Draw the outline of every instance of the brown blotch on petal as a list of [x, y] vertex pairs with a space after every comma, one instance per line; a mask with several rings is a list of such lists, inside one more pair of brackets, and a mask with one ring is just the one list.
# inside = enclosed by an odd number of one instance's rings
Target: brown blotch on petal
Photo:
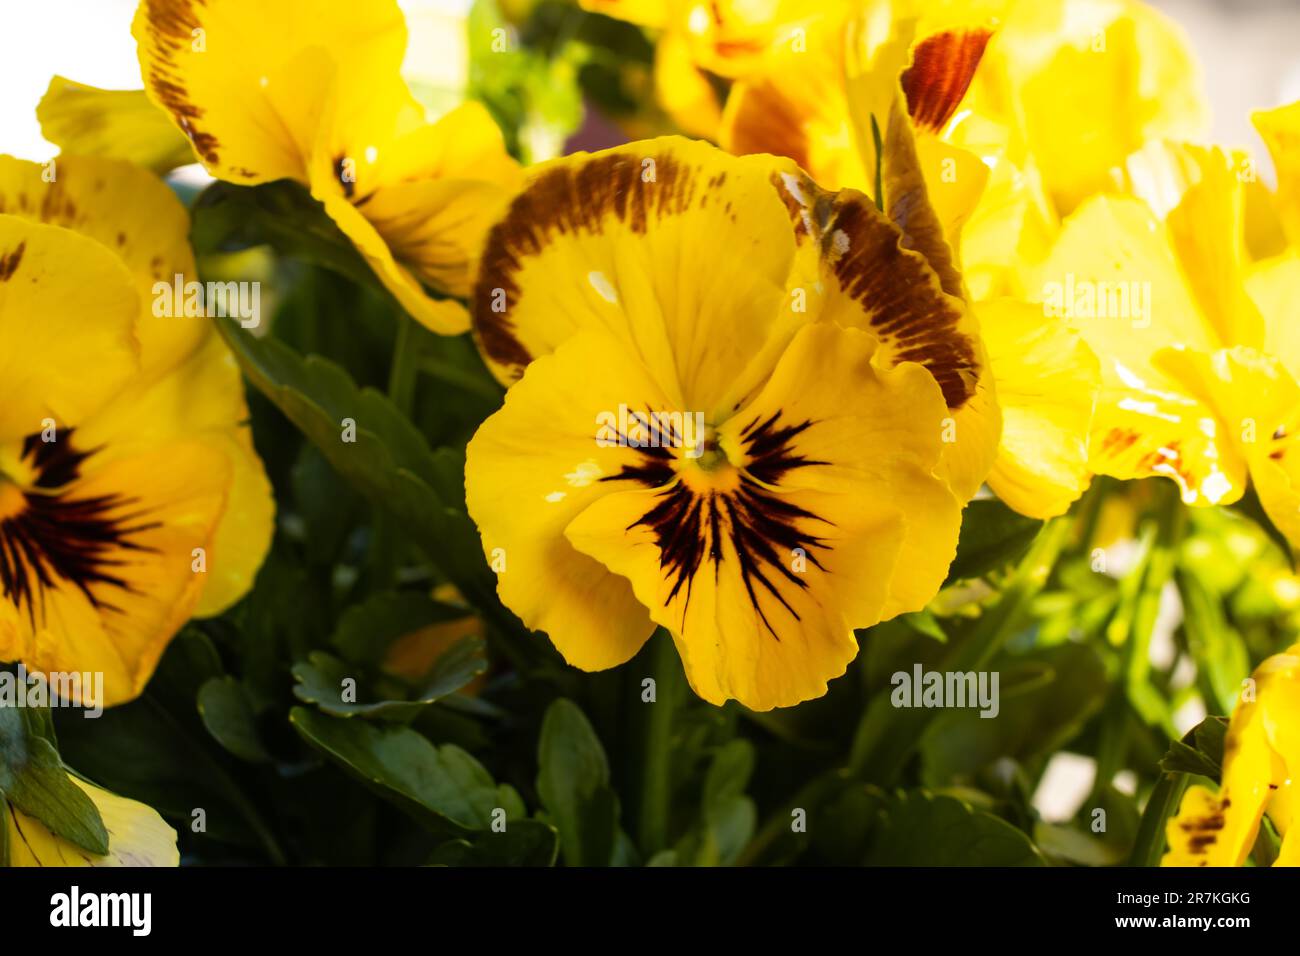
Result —
[[1116, 427], [1108, 431], [1102, 442], [1102, 453], [1107, 454], [1117, 455], [1127, 450], [1135, 444], [1140, 436], [1136, 431]]
[[885, 213], [903, 234], [902, 246], [921, 253], [939, 278], [945, 292], [957, 298], [964, 298], [962, 282], [942, 224], [929, 197], [928, 189], [924, 179], [912, 132], [907, 126], [908, 122], [899, 104], [891, 109], [885, 141], [883, 179]]
[[8, 281], [15, 273], [25, 253], [25, 242], [21, 242], [14, 249], [7, 253], [0, 253], [0, 282]]
[[912, 63], [903, 73], [901, 79], [910, 115], [918, 126], [939, 132], [953, 115], [968, 89], [992, 32], [986, 29], [964, 31], [950, 31], [927, 37], [916, 46]]
[[112, 603], [114, 592], [138, 593], [125, 575], [126, 553], [154, 553], [154, 549], [134, 541], [135, 535], [158, 528], [159, 522], [144, 520], [136, 499], [116, 495], [80, 496], [71, 488], [80, 476], [82, 464], [96, 452], [78, 450], [71, 442], [76, 429], [66, 429], [58, 443], [43, 443], [37, 434], [24, 439], [22, 456], [37, 473], [33, 489], [24, 493], [24, 508], [0, 522], [0, 593], [20, 610], [24, 609], [33, 628], [44, 625], [47, 619], [46, 593], [63, 588], [79, 591], [97, 611], [121, 613], [121, 608]]
[[673, 585], [664, 601], [665, 608], [680, 595], [684, 596], [683, 626], [696, 575], [710, 564], [716, 581], [724, 559], [732, 559], [752, 605], [769, 634], [779, 642], [780, 637], [767, 614], [779, 604], [797, 625], [801, 617], [780, 589], [783, 582], [805, 591], [808, 581], [785, 566], [783, 556], [802, 548], [809, 563], [825, 572], [816, 554], [831, 547], [808, 526], [831, 523], [791, 502], [778, 484], [790, 471], [829, 463], [804, 457], [795, 447], [794, 440], [814, 424], [809, 419], [787, 425], [777, 412], [765, 420], [753, 419], [742, 432], [748, 463], [735, 490], [695, 492], [677, 478], [672, 465], [673, 454], [663, 447], [639, 448], [641, 461], [601, 481], [633, 481], [657, 490], [654, 506], [624, 530], [645, 527], [654, 534], [662, 572]]
[[203, 0], [145, 0], [147, 28], [156, 45], [158, 61], [146, 71], [144, 80], [190, 140], [197, 154], [208, 164], [219, 163], [218, 148], [220, 144], [216, 137], [198, 127], [197, 123], [205, 114], [204, 110], [192, 102], [180, 75], [178, 56], [193, 53], [194, 30], [203, 26], [194, 8], [205, 5]]
[[611, 153], [593, 157], [581, 163], [557, 165], [542, 172], [515, 198], [504, 218], [490, 231], [484, 250], [472, 302], [475, 335], [486, 355], [518, 377], [533, 357], [518, 337], [509, 315], [522, 293], [516, 278], [528, 258], [536, 256], [559, 236], [602, 234], [608, 221], [622, 222], [636, 234], [645, 234], [651, 217], [664, 218], [684, 213], [696, 198], [696, 171], [666, 152], [642, 157], [626, 153]]
[[819, 244], [824, 269], [829, 271], [843, 292], [860, 304], [872, 330], [895, 352], [898, 361], [914, 361], [926, 367], [938, 383], [950, 410], [961, 409], [973, 396], [981, 371], [974, 344], [960, 327], [964, 317], [961, 300], [946, 294], [924, 256], [903, 246], [906, 237], [865, 196], [851, 189], [833, 193], [819, 188], [808, 176], [776, 173], [770, 180], [789, 212], [798, 243], [811, 239]]

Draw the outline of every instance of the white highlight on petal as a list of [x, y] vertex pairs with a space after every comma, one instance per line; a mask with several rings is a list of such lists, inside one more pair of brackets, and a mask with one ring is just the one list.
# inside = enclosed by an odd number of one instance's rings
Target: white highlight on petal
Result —
[[558, 503], [566, 497], [566, 492], [560, 491], [554, 491], [544, 496], [544, 500], [549, 503]]
[[1126, 411], [1130, 411], [1150, 417], [1161, 419], [1173, 423], [1178, 423], [1182, 421], [1181, 417], [1160, 411], [1155, 403], [1150, 401], [1141, 401], [1131, 398], [1122, 398], [1118, 404], [1119, 408]]
[[791, 174], [782, 172], [781, 176], [783, 183], [787, 190], [800, 205], [807, 205], [807, 201], [802, 191], [798, 178]]
[[1201, 489], [1207, 500], [1212, 504], [1216, 504], [1231, 491], [1231, 483], [1224, 473], [1216, 471], [1212, 473], [1202, 482]]
[[617, 292], [606, 276], [599, 271], [590, 271], [587, 277], [590, 284], [597, 293], [606, 301], [612, 304], [618, 304]]
[[593, 459], [589, 459], [576, 466], [574, 471], [564, 476], [569, 485], [576, 488], [583, 488], [600, 479], [604, 475], [598, 464]]
[[705, 33], [709, 26], [709, 14], [707, 9], [702, 5], [697, 5], [690, 12], [688, 16], [688, 30], [697, 35], [701, 35]]

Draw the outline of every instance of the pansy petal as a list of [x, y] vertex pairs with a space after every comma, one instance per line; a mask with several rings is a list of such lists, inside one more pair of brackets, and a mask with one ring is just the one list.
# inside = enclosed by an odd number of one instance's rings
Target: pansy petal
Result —
[[1090, 451], [1093, 471], [1125, 479], [1163, 475], [1178, 482], [1185, 502], [1200, 504], [1228, 503], [1241, 495], [1245, 476], [1244, 463], [1233, 449], [1234, 437], [1224, 434], [1212, 409], [1154, 360], [1163, 348], [1209, 353], [1219, 346], [1215, 328], [1200, 308], [1160, 224], [1145, 204], [1132, 198], [1097, 197], [1086, 203], [1067, 220], [1042, 272], [1041, 296], [1048, 313], [1078, 331], [1102, 362], [1102, 382]]
[[153, 809], [144, 804], [120, 797], [70, 774], [69, 779], [90, 797], [101, 817], [108, 835], [109, 852], [102, 856], [94, 855], [52, 833], [39, 821], [10, 806], [7, 820], [0, 823], [8, 828], [9, 864], [16, 867], [174, 867], [180, 865], [176, 833]]
[[673, 408], [622, 338], [592, 329], [532, 363], [521, 380], [507, 393], [504, 406], [481, 426], [467, 449], [466, 476], [467, 506], [481, 533], [485, 553], [497, 571], [499, 597], [531, 628], [545, 631], [570, 664], [590, 671], [607, 668], [631, 659], [655, 627], [626, 580], [571, 545], [564, 537], [564, 528], [591, 503], [622, 488], [635, 487], [644, 467], [662, 470], [671, 456], [666, 448], [634, 449], [619, 441], [639, 436], [641, 431], [620, 421], [620, 408], [629, 412], [686, 410]]
[[1041, 308], [1007, 298], [979, 305], [981, 324], [1002, 407], [1003, 429], [997, 458], [988, 483], [1003, 501], [1022, 514], [1043, 519], [1064, 513], [1089, 485], [1088, 446], [1093, 412], [1100, 384], [1100, 367], [1096, 357], [1078, 335], [1056, 319], [1045, 317]]
[[664, 29], [668, 24], [675, 5], [671, 0], [578, 0], [584, 10], [654, 29]]
[[1246, 280], [1247, 291], [1263, 316], [1265, 327], [1265, 352], [1278, 358], [1294, 377], [1300, 380], [1300, 323], [1294, 320], [1296, 303], [1300, 301], [1300, 249], [1256, 264], [1250, 271]]
[[392, 144], [385, 162], [374, 169], [375, 188], [368, 192], [369, 170], [360, 172], [356, 186], [364, 214], [392, 249], [395, 256], [430, 285], [460, 298], [469, 297], [471, 280], [489, 228], [500, 217], [523, 179], [517, 164], [507, 155], [499, 128], [481, 105], [471, 102]]
[[253, 446], [240, 371], [225, 345], [209, 324], [205, 341], [189, 358], [158, 380], [137, 379], [76, 432], [82, 447], [99, 448], [99, 462], [137, 454], [178, 441], [202, 442], [227, 460], [231, 479], [228, 501], [205, 559], [205, 581], [196, 616], [209, 616], [220, 612], [246, 594], [269, 549], [274, 526], [275, 505], [264, 467]]
[[853, 188], [869, 194], [874, 192], [874, 152], [869, 161], [857, 148], [843, 75], [842, 39], [836, 34], [837, 43], [828, 41], [810, 52], [792, 53], [771, 60], [764, 70], [736, 82], [728, 95], [718, 142], [727, 150], [738, 155], [768, 153], [789, 158], [826, 189]]
[[[1046, 258], [1059, 229], [1034, 168], [1022, 169], [1005, 160], [998, 160], [993, 165], [979, 200], [960, 228], [960, 259], [963, 279], [972, 301], [981, 302], [1005, 296], [1026, 299], [1026, 277]], [[935, 208], [942, 210], [943, 186]], [[958, 210], [965, 207], [958, 198]], [[957, 164], [958, 176], [962, 167]]]
[[909, 363], [883, 372], [873, 365], [874, 338], [859, 331], [819, 323], [798, 332], [761, 395], [718, 430], [726, 462], [713, 470], [685, 464], [673, 485], [617, 493], [592, 503], [566, 530], [571, 543], [627, 578], [656, 621], [672, 631], [692, 686], [702, 698], [720, 704], [731, 697], [756, 710], [792, 705], [824, 693], [826, 682], [840, 674], [857, 651], [853, 631], [901, 611], [918, 609], [936, 591], [952, 558], [961, 505], [932, 473], [940, 455], [939, 423], [946, 412], [938, 387], [924, 369]]
[[1300, 545], [1300, 386], [1278, 359], [1244, 347], [1209, 354], [1174, 351], [1159, 354], [1158, 362], [1215, 410], [1226, 434], [1236, 439], [1238, 452], [1246, 459], [1261, 505], [1278, 528], [1294, 545]]
[[[1160, 861], [1163, 867], [1222, 866], [1240, 866], [1250, 847], [1241, 848], [1240, 832], [1243, 828], [1242, 819], [1253, 811], [1251, 807], [1229, 808], [1225, 811], [1219, 798], [1211, 789], [1198, 784], [1188, 788], [1184, 795], [1177, 814], [1166, 823], [1166, 834], [1168, 849]], [[1232, 843], [1219, 839], [1226, 829], [1233, 838]], [[1253, 808], [1262, 814], [1263, 806], [1261, 801]], [[1229, 830], [1229, 814], [1233, 820]]]
[[828, 194], [802, 174], [783, 173], [776, 183], [793, 220], [806, 282], [819, 291], [818, 319], [871, 332], [881, 343], [875, 359], [881, 366], [914, 361], [926, 367], [941, 387], [952, 417], [942, 468], [960, 498], [969, 499], [982, 483], [995, 457], [1001, 423], [992, 381], [975, 317], [962, 298], [945, 293], [941, 280], [921, 253], [906, 248], [904, 235], [863, 195], [851, 189]]
[[722, 118], [722, 108], [717, 91], [706, 75], [697, 68], [691, 56], [691, 50], [684, 37], [676, 33], [668, 33], [661, 37], [655, 48], [654, 79], [657, 101], [683, 132], [693, 136], [711, 139], [717, 138]]
[[195, 161], [189, 141], [149, 99], [144, 90], [104, 90], [55, 75], [36, 109], [43, 137], [61, 148], [64, 155], [121, 159], [161, 174]]
[[191, 615], [203, 589], [204, 578], [194, 567], [196, 549], [207, 550], [226, 503], [231, 467], [222, 453], [196, 443], [175, 443], [166, 448], [97, 465], [93, 454], [78, 446], [75, 431], [50, 444], [30, 443], [28, 456], [39, 477], [18, 502], [8, 498], [0, 536], [0, 572], [10, 599], [0, 603], [0, 659], [20, 660], [33, 670], [65, 672], [90, 670], [103, 673], [105, 706], [129, 701], [141, 692], [170, 638]]
[[213, 175], [237, 183], [254, 184], [285, 178], [304, 180], [322, 106], [322, 90], [328, 89], [336, 68], [344, 68], [351, 82], [364, 88], [371, 78], [399, 74], [407, 41], [404, 17], [394, 0], [373, 0], [360, 5], [349, 0], [287, 0], [270, 5], [259, 0], [228, 0], [211, 4], [195, 0], [141, 0], [133, 25], [145, 87], [151, 99], [169, 114], [191, 142], [198, 157]]
[[1278, 186], [1277, 195], [1278, 210], [1292, 245], [1300, 245], [1300, 101], [1271, 110], [1255, 112], [1252, 116], [1253, 123], [1266, 144], [1276, 169]]
[[[1166, 825], [1170, 848], [1161, 863], [1165, 866], [1242, 866], [1253, 847], [1263, 813], [1280, 787], [1289, 787], [1294, 767], [1289, 764], [1300, 741], [1300, 717], [1295, 704], [1300, 686], [1300, 660], [1295, 648], [1269, 658], [1254, 672], [1249, 692], [1236, 705], [1224, 742], [1223, 773], [1218, 796], [1201, 786], [1189, 788], [1177, 816]], [[1288, 846], [1288, 857], [1295, 848]]]
[[1258, 348], [1264, 339], [1263, 321], [1244, 289], [1246, 251], [1244, 245], [1245, 215], [1244, 172], [1247, 160], [1244, 154], [1178, 143], [1154, 142], [1128, 158], [1124, 175], [1127, 191], [1141, 199], [1165, 222], [1169, 244], [1212, 335], [1221, 343]]
[[329, 195], [324, 201], [325, 211], [355, 245], [382, 284], [410, 316], [428, 328], [440, 334], [459, 334], [469, 326], [468, 312], [461, 303], [453, 299], [436, 298], [428, 293], [414, 271], [398, 261], [382, 235], [367, 218], [342, 196]]
[[141, 309], [137, 332], [141, 345], [142, 372], [149, 377], [173, 367], [196, 348], [210, 327], [206, 318], [161, 313], [169, 310], [155, 309], [157, 283], [163, 283], [171, 294], [180, 276], [180, 287], [198, 279], [189, 240], [190, 220], [181, 201], [162, 181], [146, 170], [121, 160], [69, 156], [56, 159], [54, 181], [47, 181], [45, 166], [0, 155], [0, 209], [39, 221], [66, 227], [96, 240], [115, 254], [130, 271], [138, 289]]
[[1003, 83], [1000, 119], [1013, 129], [1042, 172], [1048, 192], [1063, 215], [1070, 212], [1087, 197], [1110, 188], [1110, 172], [1145, 142], [1153, 138], [1195, 139], [1202, 133], [1208, 112], [1200, 86], [1200, 73], [1179, 27], [1145, 3], [1108, 0], [1043, 0], [1017, 4], [988, 46], [982, 68], [991, 83]]
[[677, 5], [683, 30], [701, 67], [720, 76], [735, 79], [743, 78], [762, 68], [769, 58], [807, 49], [810, 36], [835, 31], [852, 5], [848, 0], [715, 0], [707, 3], [691, 0]]
[[96, 241], [59, 227], [33, 223], [11, 215], [0, 215], [0, 380], [5, 396], [0, 405], [0, 445], [45, 429], [46, 418], [61, 426], [76, 424], [105, 403], [137, 369], [139, 345], [134, 333], [140, 303], [129, 272], [114, 255]]
[[437, 333], [456, 334], [468, 328], [468, 314], [460, 303], [445, 297], [466, 297], [489, 226], [498, 218], [522, 180], [517, 164], [507, 155], [499, 129], [480, 104], [464, 104], [432, 124], [424, 122], [424, 113], [397, 74], [379, 89], [357, 87], [339, 78], [327, 100], [309, 171], [312, 193], [372, 266], [378, 278], [411, 315]]
[[489, 237], [473, 299], [475, 331], [484, 355], [502, 380], [513, 381], [532, 358], [550, 351], [580, 329], [612, 329], [629, 341], [676, 405], [704, 411], [711, 418], [730, 407], [751, 364], [775, 330], [790, 322], [791, 302], [785, 291], [794, 256], [794, 237], [771, 179], [774, 160], [769, 157], [734, 158], [706, 144], [670, 137], [626, 145], [594, 154], [578, 154], [530, 169], [530, 182]]

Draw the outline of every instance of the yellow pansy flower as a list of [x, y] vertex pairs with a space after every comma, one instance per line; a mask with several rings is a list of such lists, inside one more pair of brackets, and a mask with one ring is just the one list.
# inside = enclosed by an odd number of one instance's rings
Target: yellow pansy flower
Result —
[[1102, 361], [1103, 387], [1093, 425], [1090, 460], [1093, 470], [1122, 478], [1165, 476], [1177, 482], [1184, 502], [1194, 505], [1230, 504], [1241, 496], [1250, 477], [1269, 516], [1293, 542], [1300, 541], [1300, 460], [1293, 449], [1300, 430], [1300, 392], [1293, 377], [1300, 364], [1285, 307], [1261, 310], [1251, 292], [1266, 300], [1262, 287], [1251, 287], [1243, 237], [1245, 156], [1216, 149], [1172, 144], [1152, 144], [1130, 157], [1121, 176], [1126, 195], [1102, 195], [1085, 201], [1065, 222], [1041, 273], [1045, 302], [1083, 336]]
[[[822, 184], [880, 193], [879, 203], [905, 233], [907, 245], [925, 254], [951, 294], [973, 297], [1004, 410], [1002, 444], [987, 480], [1009, 505], [1027, 514], [1044, 518], [1064, 512], [1088, 485], [1088, 429], [1100, 375], [1096, 361], [1077, 334], [1016, 298], [1020, 289], [1008, 278], [1025, 255], [1041, 255], [1051, 231], [1050, 212], [1040, 189], [1008, 157], [1011, 132], [988, 119], [970, 120], [970, 89], [1004, 19], [1013, 15], [1015, 3], [987, 0], [925, 5], [877, 0], [810, 34], [810, 49], [769, 59], [766, 70], [737, 82], [728, 101], [722, 144], [737, 153], [771, 152], [791, 157]], [[982, 130], [989, 143], [954, 145], [952, 131], [961, 122]], [[977, 284], [969, 289], [957, 272], [968, 260]]]
[[1162, 866], [1243, 866], [1253, 847], [1265, 812], [1283, 839], [1274, 866], [1300, 865], [1300, 828], [1295, 827], [1296, 798], [1292, 779], [1300, 769], [1300, 643], [1262, 662], [1233, 712], [1225, 740], [1222, 781], [1217, 794], [1198, 784], [1186, 791], [1177, 815], [1167, 823], [1168, 850], [1161, 862]]
[[947, 137], [953, 144], [986, 155], [991, 147], [1003, 144], [1006, 158], [1024, 170], [1032, 164], [1057, 215], [1066, 215], [1087, 197], [1112, 187], [1111, 170], [1148, 142], [1161, 139], [1197, 139], [1208, 126], [1208, 109], [1201, 87], [1199, 67], [1181, 30], [1170, 19], [1142, 0], [1019, 0], [1008, 8], [987, 48], [966, 100], [957, 107]]
[[180, 865], [176, 833], [153, 809], [141, 803], [120, 797], [70, 774], [69, 779], [89, 797], [99, 812], [108, 836], [108, 853], [101, 856], [95, 855], [52, 833], [39, 821], [10, 805], [5, 822], [10, 867], [174, 867]]
[[998, 434], [996, 403], [983, 403], [985, 421], [953, 429], [954, 418], [989, 388], [982, 348], [962, 301], [947, 294], [924, 257], [900, 247], [900, 232], [859, 192], [823, 192], [790, 162], [768, 156], [732, 157], [704, 143], [669, 137], [554, 161], [532, 170], [529, 183], [489, 238], [473, 300], [476, 336], [490, 365], [511, 386], [503, 407], [482, 425], [467, 451], [466, 501], [498, 574], [499, 596], [530, 627], [544, 631], [571, 664], [592, 671], [629, 660], [658, 625], [671, 632], [694, 690], [714, 704], [733, 698], [754, 710], [789, 705], [820, 695], [856, 654], [855, 629], [924, 605], [936, 592], [953, 557], [964, 492], [980, 484], [972, 463], [989, 460]]
[[431, 124], [400, 74], [407, 36], [403, 15], [394, 0], [356, 3], [345, 0], [224, 0], [207, 4], [192, 0], [142, 0], [133, 25], [146, 91], [188, 137], [199, 160], [215, 177], [248, 186], [288, 178], [304, 184], [367, 260], [383, 284], [412, 316], [435, 332], [453, 335], [468, 328], [468, 315], [457, 299], [468, 294], [474, 262], [486, 230], [518, 185], [519, 169], [505, 152], [501, 134], [482, 105], [467, 102]]
[[659, 103], [685, 133], [716, 140], [723, 117], [724, 82], [749, 75], [762, 67], [766, 59], [788, 49], [804, 49], [808, 32], [821, 29], [824, 22], [837, 21], [852, 4], [847, 0], [629, 0], [579, 0], [584, 9], [623, 20], [656, 31], [655, 62], [655, 88]]
[[61, 157], [54, 182], [46, 182], [42, 165], [0, 157], [0, 469], [0, 660], [21, 661], [34, 671], [103, 672], [106, 705], [138, 696], [170, 638], [192, 616], [218, 614], [245, 594], [269, 546], [275, 512], [269, 484], [252, 444], [240, 374], [208, 318], [183, 314], [184, 302], [170, 295], [177, 281], [195, 281], [186, 210], [168, 188], [144, 169], [114, 160]]

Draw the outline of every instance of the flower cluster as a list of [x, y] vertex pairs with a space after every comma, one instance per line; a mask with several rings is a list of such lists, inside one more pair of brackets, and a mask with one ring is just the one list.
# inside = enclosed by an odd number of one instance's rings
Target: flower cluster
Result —
[[[293, 677], [298, 734], [336, 760], [325, 722], [408, 721], [443, 695], [479, 693], [484, 668], [461, 643], [543, 632], [568, 666], [593, 673], [625, 664], [662, 630], [698, 698], [759, 713], [823, 697], [856, 658], [865, 631], [897, 618], [938, 629], [934, 615], [975, 616], [994, 633], [987, 589], [1040, 588], [1065, 540], [1061, 515], [1086, 513], [1093, 534], [1102, 506], [1079, 501], [1099, 479], [1167, 478], [1192, 510], [1250, 502], [1282, 546], [1300, 544], [1300, 102], [1254, 115], [1278, 176], [1271, 192], [1257, 173], [1263, 158], [1204, 142], [1207, 113], [1195, 64], [1178, 29], [1139, 0], [772, 0], [580, 0], [570, 13], [629, 24], [653, 45], [653, 82], [626, 126], [661, 134], [522, 164], [521, 127], [501, 133], [507, 107], [487, 93], [438, 110], [404, 71], [410, 37], [397, 0], [141, 0], [133, 24], [143, 90], [110, 94], [57, 77], [37, 114], [63, 154], [44, 164], [0, 156], [0, 660], [37, 672], [102, 674], [104, 707], [139, 699], [176, 636], [194, 618], [257, 631], [273, 614], [253, 582], [326, 579], [335, 638], [283, 639], [290, 662], [255, 691], [205, 684], [198, 698], [266, 716], [278, 678]], [[1279, 832], [1290, 824], [1290, 767], [1300, 759], [1292, 651], [1265, 660], [1228, 726], [1220, 790], [1193, 785], [1170, 824], [1167, 863], [1243, 863], [1267, 814]], [[295, 285], [267, 289], [281, 311], [263, 328], [258, 295], [227, 310], [237, 282], [199, 280], [257, 274], [269, 247], [341, 273], [323, 286], [358, 314], [342, 364], [368, 347], [362, 314], [377, 300], [396, 317], [387, 399], [290, 350]], [[10, 862], [176, 863], [175, 841], [156, 813], [59, 768], [91, 836], [0, 786]], [[1041, 533], [1016, 579], [959, 569], [975, 500], [996, 499]], [[359, 539], [372, 554], [359, 585], [314, 549], [330, 537], [302, 515], [356, 507], [320, 473], [362, 492], [377, 511]], [[262, 433], [255, 449], [241, 371], [318, 451], [287, 463]], [[441, 375], [473, 396], [430, 426], [416, 397], [415, 374]], [[347, 697], [349, 666], [381, 660], [381, 687], [408, 681], [407, 698], [363, 704]], [[195, 162], [215, 183], [189, 205], [159, 176]], [[1111, 631], [1136, 642], [1141, 601], [1129, 594], [1106, 608]], [[848, 764], [893, 770], [875, 731], [861, 733]], [[0, 739], [54, 740], [38, 719], [0, 717]], [[310, 544], [300, 572], [284, 572], [272, 554], [296, 532]], [[252, 730], [226, 749], [252, 763], [272, 760]], [[286, 484], [302, 497], [276, 527], [277, 498]], [[1149, 549], [1140, 568], [1156, 592], [1164, 582]], [[492, 41], [507, 58], [519, 37], [500, 27]], [[1159, 548], [1182, 508], [1141, 544]], [[1296, 841], [1283, 838], [1277, 862], [1293, 862]], [[351, 607], [374, 612], [370, 637]]]

